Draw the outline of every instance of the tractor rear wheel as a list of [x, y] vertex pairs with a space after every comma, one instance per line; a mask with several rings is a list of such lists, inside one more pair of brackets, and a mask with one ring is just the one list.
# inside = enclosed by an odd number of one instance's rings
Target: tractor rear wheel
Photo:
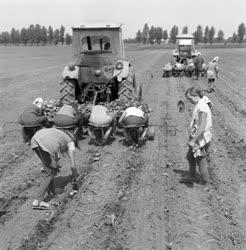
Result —
[[70, 79], [64, 79], [62, 83], [61, 81], [60, 96], [60, 101], [65, 102], [74, 102], [75, 100], [75, 92], [76, 84], [76, 80]]
[[120, 89], [118, 93], [119, 98], [121, 99], [130, 100], [128, 101], [132, 100], [137, 99], [135, 100], [141, 101], [142, 97], [142, 88], [140, 83], [136, 83], [135, 81], [135, 77], [134, 77], [132, 82], [127, 79], [120, 83]]
[[132, 67], [131, 66], [128, 77], [122, 81], [119, 85], [118, 97], [121, 99], [130, 100], [137, 99], [135, 100], [141, 101], [142, 97], [142, 89], [141, 84], [136, 82], [135, 77], [134, 71]]

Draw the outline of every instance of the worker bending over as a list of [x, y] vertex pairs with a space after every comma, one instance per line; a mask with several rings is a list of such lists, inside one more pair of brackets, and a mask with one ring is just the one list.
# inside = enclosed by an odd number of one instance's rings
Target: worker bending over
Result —
[[76, 139], [73, 134], [73, 127], [69, 130], [63, 130], [55, 128], [44, 128], [38, 131], [33, 137], [31, 141], [31, 146], [38, 156], [42, 162], [45, 170], [43, 174], [44, 174], [44, 180], [42, 185], [35, 199], [32, 204], [33, 208], [42, 209], [50, 209], [50, 204], [44, 201], [45, 195], [55, 195], [54, 178], [58, 174], [60, 166], [59, 163], [59, 159], [61, 158], [61, 154], [67, 154], [70, 160], [73, 181], [77, 179], [78, 175], [76, 166], [75, 161], [75, 149]]

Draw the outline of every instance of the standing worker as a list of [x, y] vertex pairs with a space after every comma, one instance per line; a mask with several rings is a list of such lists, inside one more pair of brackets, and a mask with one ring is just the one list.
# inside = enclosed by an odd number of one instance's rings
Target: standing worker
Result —
[[202, 92], [199, 88], [191, 87], [186, 92], [186, 97], [192, 104], [196, 105], [194, 109], [190, 125], [190, 135], [188, 143], [189, 148], [187, 154], [187, 158], [189, 165], [189, 177], [187, 178], [181, 179], [181, 182], [186, 183], [192, 183], [195, 181], [196, 173], [196, 165], [198, 165], [203, 184], [207, 184], [209, 180], [208, 169], [208, 160], [207, 162], [208, 151], [212, 137], [212, 116], [209, 104], [210, 102], [207, 97], [203, 96]]
[[194, 61], [195, 71], [195, 76], [196, 78], [194, 79], [198, 80], [201, 70], [202, 71], [204, 60], [200, 52], [198, 52], [197, 56], [194, 58], [193, 63]]
[[54, 178], [60, 170], [59, 161], [61, 154], [67, 153], [69, 157], [71, 165], [72, 177], [75, 184], [78, 175], [77, 170], [75, 162], [75, 138], [72, 131], [67, 130], [67, 131], [55, 128], [43, 128], [36, 133], [33, 137], [31, 141], [32, 148], [36, 153], [42, 162], [44, 166], [45, 171], [44, 175], [44, 181], [39, 192], [38, 193], [36, 199], [33, 201], [32, 205], [34, 209], [50, 209], [50, 204], [44, 201], [46, 193], [55, 195]]
[[215, 91], [214, 86], [215, 78], [217, 78], [218, 80], [219, 67], [218, 65], [219, 57], [215, 57], [211, 62], [210, 61], [208, 65], [207, 74], [208, 82], [210, 86], [208, 87], [210, 88], [208, 92], [212, 92]]

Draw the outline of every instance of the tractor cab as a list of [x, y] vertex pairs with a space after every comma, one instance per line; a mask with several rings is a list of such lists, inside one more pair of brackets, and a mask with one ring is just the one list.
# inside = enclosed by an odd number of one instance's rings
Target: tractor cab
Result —
[[77, 65], [84, 67], [102, 68], [102, 66], [111, 65], [116, 61], [125, 57], [125, 53], [122, 38], [122, 31], [120, 26], [109, 24], [104, 25], [106, 26], [87, 26], [83, 25], [79, 27], [73, 27], [73, 48], [74, 56], [76, 59]]

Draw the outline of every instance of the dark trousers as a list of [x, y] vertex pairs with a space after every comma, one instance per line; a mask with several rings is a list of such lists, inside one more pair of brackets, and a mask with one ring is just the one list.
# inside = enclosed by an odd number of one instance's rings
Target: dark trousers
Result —
[[208, 159], [208, 154], [209, 144], [206, 144], [201, 150], [203, 153], [203, 155], [198, 157], [194, 158], [193, 154], [192, 149], [190, 146], [187, 153], [187, 158], [189, 165], [189, 173], [191, 178], [195, 178], [196, 174], [196, 166], [200, 167], [199, 168], [199, 172], [200, 172], [203, 183], [207, 183], [209, 181], [208, 168], [208, 162], [207, 157]]
[[200, 74], [200, 69], [199, 68], [195, 68], [195, 76], [198, 78]]
[[55, 160], [49, 153], [45, 151], [39, 146], [33, 149], [36, 153], [42, 162], [45, 171], [44, 172], [44, 180], [41, 186], [41, 188], [37, 195], [37, 199], [40, 201], [42, 201], [43, 200], [46, 193], [55, 193], [54, 180], [55, 174], [56, 176], [59, 170], [59, 166], [58, 161], [55, 161]]

